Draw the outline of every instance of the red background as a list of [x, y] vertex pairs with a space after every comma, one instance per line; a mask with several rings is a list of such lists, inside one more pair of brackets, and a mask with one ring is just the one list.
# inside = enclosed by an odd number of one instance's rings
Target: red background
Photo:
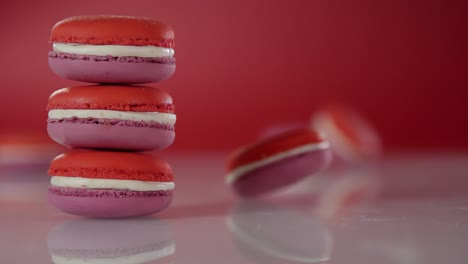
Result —
[[70, 1], [10, 1], [2, 2], [0, 9], [0, 47], [3, 54], [0, 64], [3, 82], [0, 92], [1, 108], [0, 123], [2, 132], [29, 131], [45, 136], [46, 111], [45, 107], [49, 94], [59, 88], [79, 84], [55, 76], [47, 66], [47, 53], [51, 48], [48, 39], [51, 27], [58, 21], [68, 16], [90, 14], [120, 14], [159, 18], [172, 25], [176, 33], [177, 71], [171, 80], [152, 85], [168, 90], [175, 100], [178, 117], [176, 142], [173, 148], [178, 150], [227, 149], [253, 139], [263, 127], [282, 122], [307, 120], [317, 106], [330, 101], [340, 101], [357, 107], [370, 119], [381, 134], [387, 149], [394, 150], [419, 149], [459, 149], [468, 147], [467, 32], [467, 1], [384, 1], [308, 0], [268, 1], [240, 0], [227, 2], [214, 0], [190, 1], [96, 1], [92, 0]]

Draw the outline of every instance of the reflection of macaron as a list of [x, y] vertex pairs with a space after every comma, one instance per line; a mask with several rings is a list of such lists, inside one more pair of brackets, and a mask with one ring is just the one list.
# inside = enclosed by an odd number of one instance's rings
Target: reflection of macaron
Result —
[[61, 144], [73, 148], [93, 148], [135, 150], [158, 150], [166, 148], [173, 143], [175, 136], [174, 127], [176, 119], [173, 102], [171, 96], [162, 90], [153, 87], [133, 86], [88, 86], [65, 88], [55, 91], [50, 97], [48, 103], [48, 132], [51, 138]]
[[52, 29], [50, 40], [53, 44], [53, 50], [49, 54], [49, 64], [52, 70], [59, 75], [68, 79], [87, 82], [100, 83], [149, 83], [167, 79], [175, 72], [174, 43], [174, 33], [171, 27], [157, 20], [125, 16], [112, 16], [99, 15], [95, 16], [80, 16], [67, 18], [57, 23]]
[[48, 173], [51, 177], [51, 184], [48, 197], [51, 204], [64, 212], [77, 215], [102, 218], [115, 218], [147, 215], [155, 213], [168, 207], [172, 200], [174, 186], [172, 169], [169, 164], [158, 158], [148, 154], [127, 152], [75, 150], [58, 156], [51, 163]]
[[232, 185], [235, 191], [242, 196], [255, 196], [264, 194], [296, 182], [305, 177], [321, 170], [327, 166], [330, 160], [329, 150], [329, 143], [316, 132], [306, 129], [300, 129], [267, 138], [256, 143], [244, 147], [235, 152], [228, 161], [228, 173], [226, 178], [226, 182]]
[[381, 144], [377, 133], [372, 126], [368, 123], [366, 119], [353, 109], [342, 105], [332, 105], [319, 109], [313, 116], [311, 126], [325, 135], [330, 142], [338, 159], [346, 162], [351, 161], [366, 160], [364, 159], [374, 158], [380, 154], [381, 150]]
[[163, 221], [154, 219], [143, 219], [112, 221], [85, 219], [80, 219], [59, 224], [53, 227], [49, 232], [47, 241], [48, 247], [53, 263], [62, 264], [82, 263], [99, 264], [111, 263], [116, 264], [123, 263], [121, 264], [154, 263], [170, 263], [171, 256], [175, 251], [175, 244], [168, 226]]
[[317, 220], [290, 209], [281, 208], [261, 203], [249, 201], [248, 203], [242, 203], [236, 206], [232, 211], [226, 222], [228, 228], [234, 236], [235, 241], [241, 252], [256, 263], [317, 263], [329, 260], [332, 252], [332, 238], [330, 232], [324, 224]]
[[342, 177], [334, 178], [328, 186], [322, 188], [322, 190], [313, 212], [320, 218], [328, 220], [337, 219], [348, 211], [349, 209], [356, 208], [371, 202], [377, 197], [381, 188], [379, 178], [371, 172], [362, 170], [349, 171]]

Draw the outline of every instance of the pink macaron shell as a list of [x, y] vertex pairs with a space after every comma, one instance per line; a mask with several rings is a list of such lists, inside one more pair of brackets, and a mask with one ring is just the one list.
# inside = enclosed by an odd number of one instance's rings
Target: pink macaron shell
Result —
[[48, 194], [49, 203], [65, 213], [87, 217], [96, 218], [124, 218], [150, 215], [163, 210], [169, 206], [172, 201], [173, 191], [149, 191], [145, 192], [124, 190], [104, 189], [68, 188], [50, 186]]
[[70, 59], [58, 57], [49, 57], [49, 66], [58, 75], [66, 79], [85, 82], [96, 83], [134, 84], [140, 84], [156, 82], [168, 79], [174, 74], [176, 68], [175, 64], [147, 62], [95, 61], [97, 60]]
[[329, 149], [321, 149], [302, 154], [289, 157], [253, 170], [241, 176], [233, 184], [234, 190], [240, 195], [244, 197], [253, 197], [263, 195], [282, 188], [299, 181], [304, 178], [320, 171], [327, 167], [331, 161], [332, 156]]
[[59, 144], [72, 148], [108, 149], [131, 150], [141, 151], [160, 150], [167, 148], [172, 144], [175, 138], [175, 134], [174, 130], [168, 130], [164, 128], [143, 127], [131, 126], [95, 124], [91, 124], [75, 122], [64, 122], [60, 123], [48, 123], [47, 130], [50, 137]]

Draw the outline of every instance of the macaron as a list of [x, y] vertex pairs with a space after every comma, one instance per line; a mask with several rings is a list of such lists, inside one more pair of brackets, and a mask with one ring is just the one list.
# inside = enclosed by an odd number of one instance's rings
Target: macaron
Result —
[[168, 25], [155, 19], [126, 16], [95, 15], [91, 16], [76, 16], [64, 19], [53, 26], [51, 33], [50, 40], [53, 44], [53, 51], [49, 52], [48, 59], [50, 67], [55, 73], [64, 78], [72, 80], [95, 83], [120, 83], [135, 84], [156, 82], [167, 79], [172, 76], [176, 69], [174, 54], [174, 30]]
[[160, 211], [168, 207], [172, 200], [174, 185], [172, 168], [168, 163], [156, 157], [146, 153], [79, 150], [73, 150], [58, 156], [51, 162], [48, 173], [51, 177], [51, 185], [48, 191], [48, 200], [51, 205], [66, 213], [88, 217], [99, 218], [119, 218], [149, 215]]
[[271, 192], [294, 183], [327, 167], [330, 161], [329, 145], [328, 141], [317, 132], [307, 129], [300, 129], [290, 131], [263, 139], [257, 142], [243, 147], [234, 152], [229, 159], [227, 165], [227, 170], [226, 183], [231, 185], [234, 191], [241, 196], [248, 197], [260, 196]]
[[365, 117], [356, 110], [348, 106], [337, 104], [332, 104], [323, 107], [317, 110], [312, 117], [311, 123], [311, 127], [324, 134], [330, 142], [333, 149], [335, 164], [343, 164], [375, 159], [381, 155], [381, 144], [379, 136], [375, 129]]
[[125, 219], [117, 221], [97, 219], [81, 219], [69, 221], [57, 224], [48, 232], [47, 241], [48, 250], [53, 263], [84, 263], [97, 264], [112, 263], [116, 264], [125, 263], [171, 263], [171, 257], [175, 251], [176, 245], [168, 225], [161, 220], [145, 218], [146, 219]]
[[249, 263], [321, 263], [330, 260], [332, 254], [333, 244], [333, 238], [331, 233], [325, 224], [320, 219], [312, 217], [290, 208], [285, 208], [257, 201], [243, 201], [234, 207], [226, 220], [227, 229], [229, 230], [233, 237], [234, 242], [241, 254], [245, 256], [249, 261]]
[[158, 150], [166, 148], [172, 144], [175, 138], [174, 126], [176, 119], [174, 112], [174, 106], [171, 96], [167, 93], [159, 89], [151, 87], [136, 86], [93, 85], [95, 86], [80, 86], [60, 89], [54, 92], [49, 98], [47, 107], [48, 113], [47, 130], [50, 137], [58, 143], [71, 148], [110, 149], [139, 151]]

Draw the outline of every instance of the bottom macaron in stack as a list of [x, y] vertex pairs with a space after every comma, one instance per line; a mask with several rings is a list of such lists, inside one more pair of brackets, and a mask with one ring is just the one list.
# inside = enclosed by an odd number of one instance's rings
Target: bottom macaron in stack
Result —
[[172, 170], [169, 164], [162, 160], [149, 154], [128, 152], [95, 151], [89, 150], [73, 150], [55, 158], [52, 162], [48, 172], [51, 176], [51, 184], [48, 197], [51, 204], [64, 212], [77, 215], [99, 218], [118, 218], [148, 215], [162, 210], [168, 207], [172, 200], [174, 186]]

